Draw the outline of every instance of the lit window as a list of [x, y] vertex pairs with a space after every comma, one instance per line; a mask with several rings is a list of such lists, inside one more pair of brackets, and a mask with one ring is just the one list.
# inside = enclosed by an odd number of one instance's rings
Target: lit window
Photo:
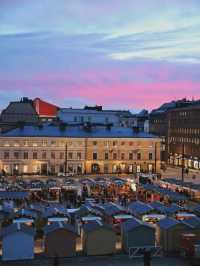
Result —
[[153, 158], [153, 154], [151, 153], [149, 153], [149, 160], [152, 160]]
[[108, 160], [109, 158], [109, 154], [107, 153], [105, 153], [105, 160]]
[[71, 152], [68, 153], [68, 158], [71, 159], [73, 159], [73, 153]]

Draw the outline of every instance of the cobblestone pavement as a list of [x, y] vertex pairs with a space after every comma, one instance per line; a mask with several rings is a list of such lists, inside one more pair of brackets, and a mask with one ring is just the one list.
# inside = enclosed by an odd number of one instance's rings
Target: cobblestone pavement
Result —
[[[143, 264], [142, 260], [138, 259], [129, 259], [128, 256], [123, 256], [119, 255], [121, 256], [99, 257], [86, 257], [76, 258], [64, 259], [60, 259], [60, 266], [132, 266], [143, 266]], [[42, 259], [35, 259], [31, 261], [7, 262], [0, 262], [0, 266], [53, 266], [53, 260], [41, 258]], [[184, 260], [173, 258], [154, 258], [152, 261], [151, 266], [189, 266], [188, 262]]]

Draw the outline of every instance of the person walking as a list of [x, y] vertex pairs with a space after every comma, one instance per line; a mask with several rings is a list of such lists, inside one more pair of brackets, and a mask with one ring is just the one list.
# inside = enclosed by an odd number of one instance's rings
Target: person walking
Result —
[[57, 255], [54, 257], [53, 264], [53, 266], [60, 266], [59, 259]]
[[151, 264], [151, 252], [150, 251], [145, 249], [143, 257], [144, 262], [144, 266], [150, 266]]

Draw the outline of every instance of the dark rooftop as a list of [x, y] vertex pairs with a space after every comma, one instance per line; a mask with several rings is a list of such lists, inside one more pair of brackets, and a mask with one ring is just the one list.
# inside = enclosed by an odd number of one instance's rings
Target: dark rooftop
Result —
[[91, 127], [91, 130], [87, 130], [82, 126], [69, 126], [64, 129], [66, 130], [61, 130], [58, 126], [50, 125], [46, 124], [41, 127], [35, 126], [25, 126], [22, 128], [17, 128], [4, 133], [0, 134], [1, 137], [67, 137], [82, 138], [86, 137], [95, 138], [157, 138], [157, 137], [151, 134], [144, 132], [134, 132], [134, 130], [130, 128], [120, 127], [111, 127], [109, 130], [105, 127]]

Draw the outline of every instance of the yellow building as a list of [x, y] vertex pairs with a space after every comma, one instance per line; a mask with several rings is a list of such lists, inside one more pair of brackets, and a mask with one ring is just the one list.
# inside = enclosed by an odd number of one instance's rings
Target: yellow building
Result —
[[144, 132], [138, 133], [134, 132], [132, 128], [112, 127], [94, 127], [86, 128], [82, 126], [78, 126], [62, 128], [55, 126], [50, 126], [46, 125], [41, 127], [26, 126], [9, 131], [0, 135], [0, 170], [10, 174], [38, 174], [45, 175], [49, 174], [66, 173], [89, 174], [94, 173], [119, 173], [156, 172], [160, 172], [160, 139], [154, 136]]

